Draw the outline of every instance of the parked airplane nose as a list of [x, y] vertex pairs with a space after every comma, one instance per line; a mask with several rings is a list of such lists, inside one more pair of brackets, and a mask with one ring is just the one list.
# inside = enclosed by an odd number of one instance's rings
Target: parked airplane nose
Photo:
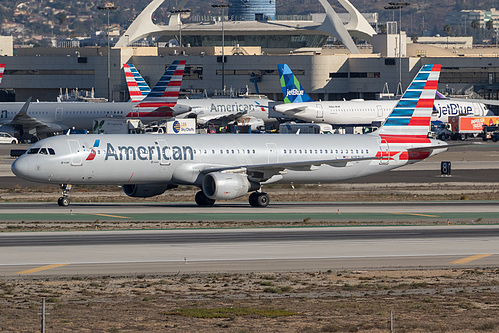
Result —
[[15, 160], [11, 167], [11, 171], [17, 176], [24, 179], [29, 179], [30, 177], [29, 163], [26, 158], [22, 156]]

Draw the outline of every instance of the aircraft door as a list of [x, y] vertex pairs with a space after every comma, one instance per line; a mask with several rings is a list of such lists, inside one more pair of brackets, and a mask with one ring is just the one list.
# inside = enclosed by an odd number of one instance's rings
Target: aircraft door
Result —
[[275, 143], [267, 143], [266, 145], [267, 147], [268, 163], [277, 163], [278, 161], [277, 148]]
[[383, 116], [383, 110], [381, 105], [378, 105], [376, 106], [377, 110], [377, 117], [378, 117], [382, 118]]
[[380, 148], [381, 158], [379, 164], [382, 165], [388, 165], [389, 163], [390, 156], [390, 152], [388, 144], [386, 140], [385, 139], [381, 139]]
[[317, 112], [316, 118], [323, 118], [323, 108], [322, 104], [316, 104]]
[[81, 166], [82, 162], [81, 149], [79, 141], [75, 140], [69, 140], [68, 143], [70, 148], [71, 154], [71, 165], [74, 166]]
[[63, 119], [63, 108], [56, 108], [55, 113], [55, 121], [62, 121]]
[[157, 140], [158, 144], [160, 147], [160, 165], [165, 166], [166, 166], [170, 165], [171, 157], [171, 151], [170, 147], [168, 147], [166, 140]]

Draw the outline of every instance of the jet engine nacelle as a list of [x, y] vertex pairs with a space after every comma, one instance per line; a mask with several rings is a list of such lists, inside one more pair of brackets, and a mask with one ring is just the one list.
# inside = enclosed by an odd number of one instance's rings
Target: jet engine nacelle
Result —
[[216, 200], [220, 199], [227, 200], [233, 199], [246, 195], [249, 191], [258, 190], [260, 185], [249, 181], [247, 175], [235, 173], [228, 173], [214, 172], [206, 175], [203, 180], [202, 189], [204, 193], [208, 198]]
[[125, 194], [131, 197], [138, 197], [145, 198], [163, 194], [166, 190], [177, 187], [166, 184], [138, 184], [140, 185], [132, 184], [127, 184], [122, 186], [123, 190]]

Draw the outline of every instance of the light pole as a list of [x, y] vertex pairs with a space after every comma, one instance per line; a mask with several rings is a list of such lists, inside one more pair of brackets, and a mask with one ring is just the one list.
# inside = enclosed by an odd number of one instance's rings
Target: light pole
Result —
[[225, 72], [225, 64], [224, 45], [225, 47], [224, 38], [224, 18], [225, 8], [228, 8], [232, 6], [232, 4], [221, 2], [223, 3], [210, 5], [214, 8], [221, 8], [222, 10], [222, 62], [222, 91], [225, 91], [225, 84], [224, 80]]
[[109, 29], [110, 25], [109, 16], [109, 11], [118, 9], [116, 8], [112, 2], [107, 2], [100, 5], [97, 7], [99, 10], [103, 10], [107, 11], [107, 75], [108, 101], [112, 100], [111, 99], [111, 89], [110, 85], [111, 85], [110, 81], [111, 75], [111, 67], [110, 62], [111, 64], [110, 55], [110, 46]]
[[174, 9], [169, 12], [172, 14], [177, 14], [179, 15], [178, 19], [179, 27], [179, 47], [182, 47], [182, 29], [181, 14], [184, 13], [189, 13], [192, 11], [189, 9], [182, 9], [178, 8], [180, 9]]
[[[403, 91], [402, 90], [402, 84], [401, 82], [402, 78], [401, 53], [401, 44], [402, 46], [401, 37], [401, 9], [405, 7], [405, 6], [409, 6], [411, 4], [408, 2], [389, 2], [389, 6], [384, 7], [385, 9], [390, 10], [394, 10], [399, 9], [399, 62], [399, 82], [397, 88], [397, 95], [402, 95]], [[400, 94], [399, 92], [400, 89]]]

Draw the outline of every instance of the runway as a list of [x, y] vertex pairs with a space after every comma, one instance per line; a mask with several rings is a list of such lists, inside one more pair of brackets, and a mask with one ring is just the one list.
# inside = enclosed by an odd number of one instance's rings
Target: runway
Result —
[[33, 222], [76, 222], [87, 221], [91, 222], [96, 220], [112, 222], [155, 221], [239, 221], [243, 222], [260, 221], [286, 221], [303, 222], [306, 218], [309, 222], [318, 221], [327, 221], [331, 222], [346, 221], [360, 221], [377, 223], [388, 222], [402, 224], [406, 221], [422, 221], [428, 223], [447, 221], [454, 223], [459, 222], [499, 222], [499, 203], [495, 201], [425, 201], [417, 202], [282, 202], [274, 203], [265, 208], [254, 208], [243, 202], [224, 202], [211, 207], [202, 207], [192, 203], [79, 203], [73, 204], [68, 207], [60, 207], [53, 203], [42, 203], [38, 202], [28, 203], [0, 203], [0, 222], [18, 221]]
[[471, 226], [409, 227], [389, 227], [283, 228], [257, 229], [126, 231], [106, 232], [26, 233], [0, 233], [0, 276], [6, 277], [19, 276], [121, 274], [154, 274], [200, 272], [224, 272], [247, 271], [264, 272], [355, 269], [380, 269], [466, 267], [499, 267], [499, 226]]
[[[24, 277], [54, 275], [102, 275], [253, 271], [259, 272], [384, 269], [499, 266], [499, 226], [489, 224], [499, 222], [499, 203], [494, 201], [441, 201], [430, 202], [273, 202], [266, 209], [252, 208], [245, 202], [221, 202], [212, 207], [199, 207], [192, 202], [184, 203], [74, 203], [67, 207], [59, 207], [54, 203], [6, 202], [0, 203], [0, 223], [7, 225], [12, 221], [27, 223], [56, 223], [87, 222], [90, 226], [97, 221], [115, 224], [145, 221], [175, 221], [195, 227], [198, 222], [236, 221], [242, 223], [264, 221], [286, 221], [290, 223], [321, 222], [331, 225], [341, 221], [343, 225], [354, 222], [373, 225], [368, 227], [349, 227], [241, 229], [204, 229], [182, 230], [65, 232], [57, 233], [22, 233], [12, 232], [0, 234], [0, 277]], [[455, 182], [474, 184], [496, 182], [499, 157], [499, 145], [487, 145], [477, 147], [462, 147], [426, 161], [372, 177], [357, 179], [345, 183], [438, 183]], [[9, 174], [9, 161], [0, 165], [1, 187], [22, 186], [45, 186], [21, 181]], [[452, 162], [453, 172], [451, 177], [440, 177], [440, 162], [444, 159]], [[414, 227], [402, 226], [410, 221], [427, 226]], [[456, 226], [457, 222], [472, 224], [467, 226]], [[450, 225], [430, 226], [435, 223], [446, 224], [447, 220]], [[378, 227], [374, 225], [398, 225]]]

